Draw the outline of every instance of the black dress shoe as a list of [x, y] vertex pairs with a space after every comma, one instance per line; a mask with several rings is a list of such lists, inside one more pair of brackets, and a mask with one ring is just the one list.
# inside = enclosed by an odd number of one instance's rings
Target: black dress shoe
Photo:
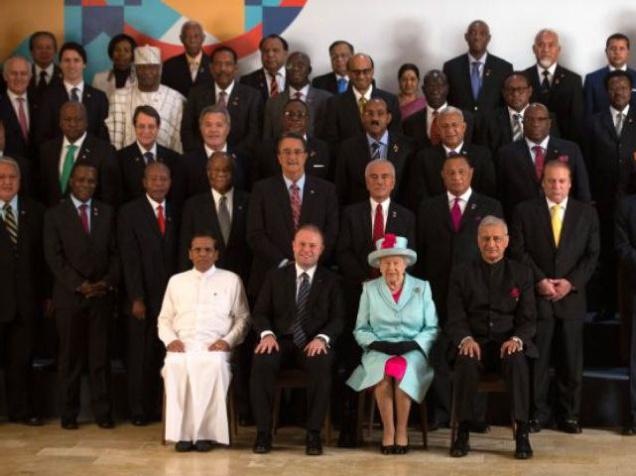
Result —
[[213, 446], [213, 445], [212, 441], [208, 440], [199, 440], [195, 442], [194, 446], [196, 451], [199, 452], [208, 452], [212, 450]]
[[456, 438], [451, 447], [450, 452], [450, 457], [462, 457], [467, 455], [470, 449], [469, 442], [469, 433], [468, 426], [461, 424], [458, 430]]
[[103, 429], [113, 429], [115, 426], [114, 421], [110, 418], [107, 418], [99, 420], [97, 422], [98, 427], [102, 428]]
[[490, 427], [487, 422], [483, 421], [474, 421], [469, 424], [469, 431], [471, 432], [478, 433], [482, 434], [487, 433], [490, 431]]
[[632, 436], [636, 435], [636, 423], [632, 423], [623, 427], [622, 432], [623, 436]]
[[582, 432], [581, 426], [579, 424], [578, 420], [574, 419], [570, 419], [568, 420], [564, 420], [559, 423], [558, 428], [562, 431], [566, 433], [574, 434], [578, 434]]
[[40, 426], [44, 425], [42, 419], [38, 416], [33, 416], [21, 418], [10, 418], [9, 421], [13, 423], [17, 423], [22, 424], [28, 426]]
[[137, 426], [145, 426], [148, 424], [148, 420], [143, 416], [136, 415], [138, 416], [133, 416], [131, 417], [131, 421], [132, 425]]
[[357, 447], [357, 444], [355, 432], [347, 429], [342, 429], [340, 432], [337, 443], [337, 446], [341, 448], [353, 448]]
[[395, 445], [382, 445], [381, 444], [380, 449], [381, 454], [386, 455], [396, 454], [395, 453]]
[[272, 438], [270, 433], [263, 431], [257, 431], [256, 441], [253, 446], [253, 452], [259, 454], [265, 454], [270, 452], [272, 448]]
[[533, 455], [533, 451], [530, 444], [529, 439], [529, 425], [526, 423], [518, 423], [516, 435], [515, 434], [516, 446], [514, 456], [517, 459], [525, 460], [531, 458]]
[[530, 434], [531, 433], [537, 433], [541, 431], [543, 427], [542, 423], [539, 420], [535, 419], [531, 419], [528, 425]]
[[78, 429], [78, 425], [76, 419], [72, 418], [63, 418], [61, 421], [61, 427], [66, 430], [74, 430]]
[[194, 446], [191, 441], [180, 441], [175, 444], [175, 450], [178, 452], [189, 452], [193, 450]]
[[320, 433], [319, 431], [308, 431], [306, 437], [306, 454], [311, 456], [315, 456], [322, 455], [323, 451]]

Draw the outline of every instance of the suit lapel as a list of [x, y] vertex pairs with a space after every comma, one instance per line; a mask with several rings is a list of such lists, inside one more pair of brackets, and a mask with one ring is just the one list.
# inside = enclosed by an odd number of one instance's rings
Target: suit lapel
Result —
[[[149, 227], [156, 236], [160, 238], [164, 238], [163, 237], [160, 232], [157, 217], [156, 219], [155, 212], [152, 206], [148, 200], [144, 196], [144, 205], [142, 211], [144, 218], [147, 222]], [[164, 215], [167, 219], [167, 214], [164, 210]]]
[[[539, 180], [536, 175], [536, 171], [534, 163], [532, 159], [531, 153], [525, 139], [522, 139], [519, 143], [519, 148], [523, 150], [521, 150], [523, 156], [522, 160], [527, 170], [527, 172], [532, 179], [535, 184], [539, 184]], [[546, 153], [546, 160], [547, 158], [547, 151]], [[549, 143], [548, 148], [549, 150]]]
[[556, 245], [554, 239], [554, 235], [552, 229], [550, 211], [544, 198], [540, 198], [542, 199], [537, 200], [537, 206], [536, 210], [537, 216], [537, 223], [540, 224], [546, 234], [548, 242], [549, 242], [553, 251], [557, 250], [556, 249]]
[[[473, 190], [467, 203], [463, 214], [460, 223], [460, 232], [466, 224], [473, 220], [475, 220], [479, 211], [479, 205], [476, 200], [475, 193]], [[450, 212], [449, 215], [450, 218]]]
[[[278, 200], [273, 203], [277, 202], [281, 204], [281, 210], [290, 235], [293, 236], [294, 230], [291, 208], [290, 194], [286, 186], [286, 183], [281, 173], [278, 178], [278, 185], [276, 188], [276, 192], [278, 195]], [[301, 207], [301, 220], [303, 215], [305, 195], [307, 191], [307, 179], [305, 185], [305, 189], [303, 192], [303, 203]]]
[[400, 150], [399, 144], [395, 140], [394, 134], [389, 131], [389, 141], [387, 147], [387, 158], [397, 169], [397, 165], [396, 165]]
[[504, 107], [500, 112], [498, 116], [499, 126], [500, 131], [504, 134], [504, 144], [513, 142], [512, 130], [508, 113], [508, 109]]
[[470, 78], [470, 60], [467, 54], [463, 55], [464, 60], [460, 62], [462, 82], [466, 93], [471, 100], [473, 100], [472, 89]]
[[[65, 221], [70, 228], [76, 228], [74, 233], [76, 236], [80, 236], [85, 240], [90, 240], [89, 234], [86, 234], [83, 228], [79, 214], [73, 202], [70, 197], [64, 200], [64, 212], [67, 217]], [[93, 219], [91, 222], [91, 234], [95, 229], [95, 222]], [[93, 214], [93, 207], [91, 207], [91, 214]]]
[[305, 183], [302, 198], [301, 206], [300, 223], [304, 223], [311, 222], [310, 214], [315, 208], [315, 197], [316, 193], [313, 182], [309, 176], [305, 174]]
[[[371, 217], [371, 205], [369, 201], [370, 200], [366, 200], [362, 208], [362, 212], [358, 216], [359, 223], [364, 237], [369, 240], [373, 240]], [[391, 204], [389, 208], [389, 216], [385, 225], [385, 230], [389, 230], [389, 225], [391, 221], [391, 217], [390, 210], [393, 205]], [[372, 243], [372, 248], [374, 248], [376, 244]]]
[[77, 155], [76, 161], [81, 159], [82, 160], [90, 160], [91, 149], [93, 144], [92, 138], [87, 134]]
[[234, 241], [238, 240], [237, 233], [239, 233], [238, 226], [237, 224], [242, 222], [241, 216], [245, 213], [244, 206], [241, 199], [243, 195], [235, 189], [233, 194], [232, 215], [231, 225], [231, 229], [227, 244]]
[[618, 137], [616, 133], [615, 125], [614, 124], [609, 110], [607, 110], [602, 112], [601, 121], [603, 126], [606, 130], [608, 134], [612, 139], [614, 141], [618, 141]]
[[579, 219], [580, 215], [576, 213], [576, 205], [573, 204], [570, 198], [564, 214], [559, 245], [557, 249], [557, 252], [562, 249], [566, 249], [572, 235]]

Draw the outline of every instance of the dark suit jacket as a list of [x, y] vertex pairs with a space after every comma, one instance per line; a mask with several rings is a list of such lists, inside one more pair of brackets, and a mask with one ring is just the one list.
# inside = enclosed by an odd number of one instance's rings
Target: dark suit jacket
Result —
[[545, 278], [565, 278], [573, 285], [573, 291], [559, 301], [553, 303], [537, 295], [538, 307], [538, 319], [583, 319], [586, 311], [586, 285], [596, 267], [600, 249], [599, 228], [597, 213], [591, 206], [570, 198], [568, 202], [563, 221], [559, 246], [555, 246], [551, 223], [550, 212], [545, 198], [541, 197], [521, 203], [515, 210], [511, 231], [510, 246], [511, 256], [532, 268], [534, 276], [534, 284]]
[[178, 228], [174, 209], [168, 201], [165, 210], [165, 235], [161, 234], [155, 213], [147, 197], [143, 196], [123, 206], [120, 210], [118, 216], [117, 236], [127, 300], [130, 304], [134, 299], [142, 299], [146, 305], [148, 317], [156, 318], [160, 311], [165, 290], [169, 279], [177, 270], [177, 250]]
[[[121, 173], [117, 162], [115, 150], [110, 144], [88, 133], [77, 155], [76, 160], [88, 160], [97, 165], [98, 171], [98, 186], [95, 193], [95, 197], [106, 202], [110, 205], [116, 207], [121, 203], [122, 192]], [[59, 167], [64, 137], [60, 136], [43, 144], [40, 149], [40, 167], [41, 189], [44, 204], [50, 207], [59, 203], [63, 197], [59, 183], [60, 174]]]
[[[446, 152], [442, 144], [421, 150], [414, 158], [409, 169], [409, 185], [408, 202], [411, 209], [416, 210], [420, 200], [442, 194], [446, 191], [441, 175], [442, 168], [446, 158]], [[496, 197], [496, 176], [491, 153], [486, 147], [465, 144], [462, 148], [462, 153], [468, 157], [474, 170], [472, 181], [473, 190], [491, 197]]]
[[104, 280], [112, 289], [117, 285], [119, 277], [119, 258], [116, 245], [114, 209], [108, 205], [93, 199], [91, 209], [91, 227], [90, 234], [85, 233], [76, 209], [70, 197], [47, 211], [44, 218], [44, 251], [46, 261], [54, 277], [53, 304], [58, 309], [71, 309], [84, 305], [93, 300], [85, 298], [75, 290], [85, 281], [94, 282]]
[[41, 311], [42, 302], [47, 292], [47, 274], [44, 261], [42, 240], [43, 236], [43, 227], [44, 207], [30, 198], [19, 197], [18, 202], [18, 234], [17, 251], [13, 245], [3, 222], [0, 218], [0, 268], [2, 272], [0, 276], [0, 323], [13, 321], [19, 319], [23, 322], [32, 321]]
[[[509, 144], [513, 142], [513, 133], [507, 106], [503, 106], [490, 113], [485, 120], [485, 127], [483, 131], [483, 135], [480, 142], [489, 148], [494, 156], [502, 146]], [[557, 121], [554, 113], [550, 113], [551, 119], [550, 137], [560, 137]]]
[[[417, 150], [433, 146], [427, 134], [427, 107], [415, 113], [409, 117], [403, 122], [402, 126], [404, 134], [414, 139], [415, 141]], [[474, 128], [474, 119], [472, 114], [467, 110], [462, 111], [466, 125], [466, 129], [464, 135], [464, 141], [467, 145], [472, 143], [473, 132]]]
[[550, 111], [555, 113], [560, 133], [562, 134], [563, 138], [581, 144], [583, 137], [584, 116], [581, 77], [577, 74], [567, 69], [557, 65], [550, 90], [546, 93], [542, 92], [540, 84], [543, 78], [539, 78], [535, 64], [524, 71], [530, 80], [533, 92], [530, 102], [539, 102], [544, 104]]
[[[273, 269], [267, 274], [252, 314], [255, 330], [258, 335], [265, 330], [270, 330], [278, 336], [291, 335], [290, 328], [296, 317], [296, 269], [293, 263], [279, 269]], [[307, 306], [310, 311], [310, 315], [307, 319], [303, 328], [309, 340], [320, 334], [327, 335], [332, 343], [336, 340], [342, 329], [344, 320], [344, 306], [339, 277], [322, 266], [318, 266], [312, 281]]]
[[418, 261], [416, 265], [416, 275], [430, 282], [434, 301], [441, 323], [445, 321], [447, 315], [446, 310], [448, 286], [451, 271], [455, 266], [472, 261], [478, 258], [480, 254], [477, 244], [477, 231], [479, 224], [484, 217], [491, 215], [502, 218], [503, 214], [500, 203], [492, 198], [480, 194], [473, 191], [463, 213], [459, 231], [455, 232], [452, 226], [447, 193], [423, 200], [419, 206], [417, 216], [417, 245]]
[[[500, 197], [506, 217], [509, 220], [516, 205], [523, 201], [543, 195], [539, 179], [536, 176], [535, 167], [525, 138], [502, 147], [497, 154], [498, 176], [498, 188]], [[545, 162], [552, 160], [563, 160], [568, 162], [572, 173], [572, 183], [571, 196], [581, 201], [587, 202], [591, 201], [591, 197], [587, 170], [578, 145], [569, 141], [550, 137], [545, 157]]]
[[[258, 182], [254, 185], [250, 201], [247, 225], [247, 241], [254, 255], [248, 288], [248, 294], [256, 296], [268, 270], [277, 267], [284, 259], [293, 260], [292, 244], [294, 232], [289, 192], [281, 174]], [[328, 261], [335, 246], [338, 233], [338, 205], [336, 191], [334, 185], [321, 179], [306, 175], [299, 224], [311, 223], [319, 227], [323, 232], [325, 249], [322, 255], [322, 262]]]
[[336, 76], [334, 72], [330, 72], [316, 77], [312, 80], [312, 86], [315, 88], [321, 89], [329, 92], [333, 94], [338, 94], [338, 87], [337, 80]]
[[[28, 86], [28, 93], [34, 97], [36, 104], [39, 104], [42, 99], [42, 94], [38, 94], [37, 84], [40, 79], [36, 75], [35, 65], [32, 65], [32, 76]], [[51, 86], [63, 85], [63, 78], [61, 70], [58, 65], [54, 65], [54, 69], [53, 74], [49, 82], [46, 87], [42, 92], [43, 93]]]
[[249, 201], [249, 194], [235, 188], [233, 192], [233, 199], [231, 215], [231, 229], [227, 245], [223, 240], [216, 209], [211, 191], [194, 196], [187, 201], [183, 210], [180, 235], [179, 258], [179, 270], [185, 270], [191, 268], [192, 264], [189, 258], [188, 253], [192, 237], [198, 232], [210, 232], [216, 240], [219, 256], [216, 266], [235, 272], [242, 278], [243, 282], [247, 284], [251, 262], [251, 252], [246, 241], [246, 229]]
[[[227, 109], [230, 115], [231, 123], [230, 133], [227, 138], [228, 144], [236, 150], [245, 154], [250, 152], [260, 137], [260, 125], [262, 110], [262, 101], [257, 91], [236, 81], [235, 81], [231, 94], [227, 100]], [[191, 151], [203, 144], [199, 126], [199, 117], [202, 110], [206, 107], [216, 103], [216, 86], [212, 80], [212, 86], [205, 84], [194, 87], [190, 92], [183, 113], [181, 127], [181, 138], [185, 151]]]
[[[362, 282], [370, 278], [372, 269], [369, 265], [367, 259], [369, 253], [375, 249], [372, 239], [371, 202], [367, 199], [348, 206], [343, 210], [336, 251], [336, 259], [339, 269], [347, 284], [360, 286]], [[415, 250], [415, 217], [411, 211], [391, 201], [385, 226], [385, 233], [390, 233], [407, 238], [409, 247]]]
[[[36, 123], [35, 138], [38, 145], [47, 140], [50, 140], [62, 134], [59, 126], [60, 118], [60, 110], [63, 104], [71, 100], [63, 84], [57, 85], [49, 85], [42, 98]], [[84, 82], [84, 89], [81, 101], [85, 107], [87, 112], [87, 131], [106, 141], [109, 141], [109, 134], [104, 121], [108, 115], [108, 109], [109, 105], [107, 97], [103, 92], [92, 87]]]
[[203, 52], [197, 76], [193, 84], [189, 67], [185, 53], [173, 57], [164, 62], [162, 68], [162, 72], [161, 83], [179, 92], [187, 98], [192, 88], [201, 85], [210, 87], [213, 82], [210, 71], [210, 61], [208, 56]]
[[[305, 169], [308, 174], [319, 178], [326, 179], [331, 175], [330, 165], [331, 165], [329, 150], [327, 143], [314, 137], [308, 136], [307, 143], [307, 152], [308, 156], [305, 165]], [[258, 149], [257, 159], [252, 168], [253, 183], [259, 180], [271, 177], [282, 173], [280, 165], [278, 161], [276, 148], [277, 144], [277, 139], [267, 139], [262, 141]]]
[[[262, 99], [263, 105], [269, 98], [269, 91], [265, 74], [263, 68], [260, 68], [246, 75], [240, 77], [240, 83], [250, 87], [259, 91]], [[282, 89], [286, 89], [286, 86]]]
[[26, 158], [31, 162], [35, 161], [36, 157], [35, 131], [39, 110], [34, 95], [27, 91], [29, 135], [25, 140], [18, 119], [9, 97], [5, 94], [0, 97], [0, 118], [4, 124], [5, 132], [5, 142], [4, 153], [9, 156], [13, 157], [18, 156]]
[[[584, 107], [586, 118], [590, 118], [596, 113], [607, 110], [610, 106], [607, 91], [604, 82], [605, 78], [609, 72], [609, 67], [606, 66], [584, 76], [585, 77], [583, 89], [584, 97]], [[631, 77], [633, 86], [636, 86], [636, 71], [631, 68], [627, 68], [627, 72]], [[636, 90], [632, 89], [632, 104], [634, 103]]]
[[[343, 141], [339, 148], [336, 169], [335, 181], [341, 205], [349, 205], [366, 199], [369, 195], [366, 187], [365, 174], [365, 169], [371, 158], [371, 154], [366, 133], [361, 133]], [[395, 187], [391, 196], [401, 203], [406, 186], [404, 185], [405, 171], [414, 153], [414, 145], [411, 139], [399, 133], [390, 132], [387, 153], [387, 159], [394, 165], [396, 173]]]
[[[210, 190], [210, 186], [207, 176], [207, 165], [208, 157], [205, 148], [199, 145], [196, 149], [184, 155], [181, 159], [183, 173], [184, 177], [183, 182], [185, 190], [185, 197], [188, 198], [198, 194], [204, 193]], [[233, 181], [234, 187], [243, 190], [247, 188], [248, 183], [250, 166], [249, 162], [245, 156], [236, 153], [228, 146], [228, 152], [233, 159]]]
[[502, 343], [514, 335], [523, 341], [524, 351], [527, 357], [538, 358], [538, 352], [533, 342], [536, 329], [537, 314], [534, 296], [534, 283], [531, 270], [523, 264], [504, 258], [503, 281], [506, 285], [500, 289], [490, 289], [485, 278], [481, 257], [453, 269], [448, 296], [448, 321], [446, 329], [455, 350], [464, 337], [471, 336], [480, 344], [490, 341]]
[[616, 215], [615, 242], [616, 251], [627, 271], [626, 275], [628, 279], [627, 282], [631, 288], [632, 302], [636, 296], [633, 291], [636, 287], [636, 195], [631, 195], [622, 198], [618, 203]]

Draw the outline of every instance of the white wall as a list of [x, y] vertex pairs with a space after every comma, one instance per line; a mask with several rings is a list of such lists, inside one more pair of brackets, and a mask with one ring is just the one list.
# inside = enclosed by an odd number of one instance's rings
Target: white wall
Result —
[[[607, 36], [618, 31], [627, 34], [636, 46], [636, 3], [624, 0], [591, 1], [587, 0], [536, 0], [532, 1], [499, 0], [308, 0], [304, 9], [283, 35], [290, 43], [290, 50], [303, 50], [312, 58], [314, 76], [329, 71], [328, 45], [335, 39], [345, 39], [353, 43], [357, 50], [369, 53], [375, 60], [377, 86], [395, 92], [398, 85], [395, 76], [401, 63], [413, 62], [423, 71], [442, 67], [443, 62], [467, 50], [463, 35], [471, 20], [482, 19], [489, 24], [492, 36], [489, 51], [513, 63], [515, 69], [523, 69], [535, 63], [531, 48], [536, 31], [545, 27], [554, 29], [560, 34], [562, 47], [561, 64], [583, 75], [606, 64], [603, 49]], [[261, 65], [257, 53], [241, 60], [241, 72], [247, 72]], [[630, 61], [631, 66], [636, 66], [636, 53]]]

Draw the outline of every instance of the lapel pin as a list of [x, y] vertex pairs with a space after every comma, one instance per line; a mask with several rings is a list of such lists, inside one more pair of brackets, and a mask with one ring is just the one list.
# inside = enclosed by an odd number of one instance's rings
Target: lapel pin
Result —
[[491, 75], [491, 70], [489, 69], [488, 68], [485, 72], [485, 76], [488, 77]]
[[313, 195], [315, 192], [312, 188], [310, 191], [311, 192], [309, 193]]
[[477, 204], [473, 203], [471, 205], [471, 210], [475, 210], [476, 209], [476, 205]]
[[396, 211], [392, 211], [392, 218], [396, 218], [397, 216], [397, 215]]
[[393, 149], [393, 150], [396, 154], [399, 150], [399, 148], [398, 144], [394, 144]]
[[243, 209], [242, 205], [238, 205], [237, 209], [242, 211]]

